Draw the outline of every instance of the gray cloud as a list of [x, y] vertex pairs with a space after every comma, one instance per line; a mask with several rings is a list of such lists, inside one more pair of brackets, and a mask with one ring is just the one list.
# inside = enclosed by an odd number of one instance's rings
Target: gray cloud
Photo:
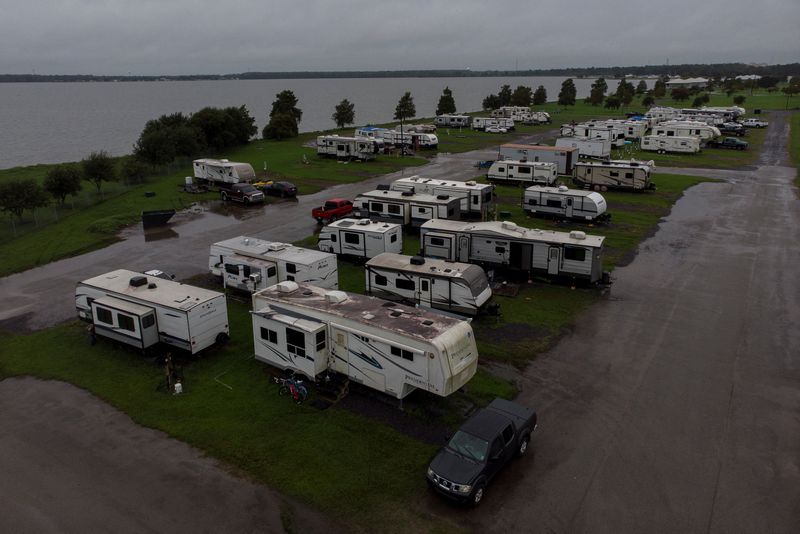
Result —
[[172, 0], [168, 2], [149, 0], [31, 0], [7, 6], [0, 2], [0, 73], [178, 74], [289, 70], [356, 70], [450, 68], [495, 69], [620, 65], [698, 63], [738, 61], [777, 63], [800, 62], [799, 0], [671, 0], [664, 2], [617, 0], [541, 0], [537, 2], [517, 0], [405, 1], [388, 3], [364, 0], [323, 1], [319, 0], [232, 0], [223, 3], [200, 0]]

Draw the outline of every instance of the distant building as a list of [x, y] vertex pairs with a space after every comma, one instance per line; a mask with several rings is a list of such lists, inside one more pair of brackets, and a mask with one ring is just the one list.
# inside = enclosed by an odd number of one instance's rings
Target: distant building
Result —
[[742, 75], [736, 76], [736, 79], [744, 81], [757, 80], [761, 79], [760, 75], [751, 74], [753, 75]]
[[704, 78], [688, 78], [684, 79], [672, 79], [665, 83], [668, 89], [683, 88], [698, 88], [702, 89], [705, 88], [709, 81], [708, 79]]

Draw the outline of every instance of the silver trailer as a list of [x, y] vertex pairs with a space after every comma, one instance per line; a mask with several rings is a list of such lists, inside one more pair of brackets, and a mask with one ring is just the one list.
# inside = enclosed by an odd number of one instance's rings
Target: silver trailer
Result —
[[669, 120], [659, 124], [652, 129], [652, 135], [665, 136], [671, 137], [678, 136], [695, 136], [700, 138], [701, 142], [716, 138], [721, 135], [719, 129], [713, 126], [697, 121], [683, 121]]
[[523, 209], [530, 215], [547, 216], [593, 222], [607, 220], [610, 216], [607, 210], [607, 204], [603, 196], [596, 192], [583, 190], [570, 189], [563, 185], [558, 187], [550, 187], [534, 186], [526, 188], [523, 199]]
[[325, 226], [320, 232], [318, 239], [318, 247], [321, 251], [359, 258], [370, 258], [386, 252], [401, 253], [403, 246], [403, 239], [402, 228], [401, 224], [373, 221], [366, 219], [345, 218]]
[[467, 223], [452, 221], [430, 221], [421, 227], [420, 242], [424, 256], [452, 261], [458, 261], [542, 274], [547, 276], [586, 280], [592, 283], [599, 281], [603, 277], [602, 266], [603, 245], [605, 237], [588, 235], [581, 231], [559, 232], [523, 228], [509, 221], [498, 222]]
[[229, 338], [228, 316], [225, 294], [124, 269], [120, 269], [79, 282], [74, 293], [78, 318], [93, 324], [96, 335], [109, 338], [144, 350], [160, 342], [195, 354], [219, 342], [223, 342]]
[[700, 151], [700, 138], [695, 136], [676, 136], [650, 135], [643, 137], [640, 146], [642, 150], [649, 151], [654, 151], [660, 153], [696, 153]]
[[290, 244], [272, 242], [250, 237], [240, 236], [212, 244], [209, 253], [209, 270], [211, 274], [220, 277], [225, 287], [230, 287], [246, 291], [253, 292], [286, 280], [309, 283], [322, 287], [334, 289], [338, 287], [338, 268], [336, 256], [322, 251], [298, 247]]
[[382, 393], [401, 399], [418, 389], [440, 396], [448, 396], [464, 386], [474, 375], [477, 369], [478, 354], [473, 332], [468, 321], [454, 318], [440, 313], [388, 302], [378, 298], [287, 282], [283, 282], [253, 294], [252, 324], [256, 359], [278, 368], [302, 374], [313, 380], [331, 373], [337, 373]]
[[427, 308], [433, 308], [461, 314], [474, 316], [490, 301], [492, 293], [486, 274], [480, 266], [407, 255], [385, 253], [377, 256], [368, 261], [365, 266], [366, 286], [367, 293], [389, 300], [402, 302]]
[[574, 148], [578, 149], [579, 155], [584, 157], [605, 158], [610, 157], [612, 145], [610, 140], [597, 138], [573, 137], [561, 137], [556, 140], [556, 147], [563, 148]]
[[486, 177], [490, 182], [501, 183], [528, 184], [537, 184], [550, 185], [554, 184], [558, 176], [556, 163], [510, 160], [501, 160], [493, 162], [488, 171]]
[[499, 153], [500, 159], [536, 162], [544, 162], [555, 163], [557, 167], [557, 173], [560, 175], [572, 175], [574, 163], [578, 162], [579, 154], [579, 149], [571, 147], [558, 147], [510, 143], [501, 145]]
[[509, 131], [514, 130], [515, 126], [513, 119], [501, 117], [473, 117], [471, 125], [474, 130], [484, 131], [489, 127], [495, 126], [504, 128]]
[[338, 159], [367, 161], [375, 159], [377, 154], [381, 151], [382, 144], [371, 138], [361, 137], [350, 137], [334, 135], [317, 136], [317, 155], [324, 156], [334, 157]]
[[396, 191], [411, 191], [418, 193], [432, 195], [449, 195], [460, 199], [460, 209], [462, 217], [473, 216], [485, 219], [494, 209], [494, 203], [493, 196], [494, 186], [490, 184], [483, 184], [473, 181], [439, 180], [417, 176], [406, 177], [393, 181], [390, 188]]
[[457, 219], [461, 217], [460, 207], [461, 199], [450, 195], [433, 195], [419, 194], [409, 191], [395, 191], [379, 189], [363, 193], [354, 199], [354, 215], [358, 217], [379, 220], [417, 227], [426, 221], [433, 219]]
[[471, 117], [466, 115], [452, 115], [447, 114], [434, 117], [434, 124], [439, 127], [456, 128], [470, 127], [471, 123]]
[[223, 187], [238, 183], [250, 183], [255, 180], [256, 174], [253, 168], [249, 163], [233, 162], [226, 159], [198, 159], [193, 161], [193, 168], [194, 178], [200, 183], [217, 185]]
[[631, 160], [627, 161], [582, 162], [575, 165], [573, 180], [576, 185], [598, 191], [604, 191], [609, 189], [632, 190], [637, 191], [656, 188], [654, 184], [650, 181], [652, 170], [656, 167], [653, 161], [644, 162]]
[[560, 133], [562, 137], [571, 137], [609, 140], [612, 147], [621, 147], [625, 145], [625, 137], [623, 127], [617, 125], [601, 123], [582, 123], [573, 125], [562, 125]]

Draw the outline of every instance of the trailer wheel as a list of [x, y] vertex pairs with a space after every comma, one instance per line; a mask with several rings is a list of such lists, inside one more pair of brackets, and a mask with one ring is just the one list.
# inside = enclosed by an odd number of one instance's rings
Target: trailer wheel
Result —
[[228, 334], [222, 332], [218, 334], [217, 335], [215, 339], [215, 340], [218, 345], [224, 345], [229, 339], [229, 338]]

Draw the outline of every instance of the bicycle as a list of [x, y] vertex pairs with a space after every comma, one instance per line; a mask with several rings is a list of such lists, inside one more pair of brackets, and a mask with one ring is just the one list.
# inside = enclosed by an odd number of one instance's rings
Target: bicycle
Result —
[[274, 379], [275, 383], [280, 385], [278, 393], [282, 396], [285, 395], [290, 394], [294, 402], [298, 405], [302, 404], [308, 397], [308, 390], [301, 379], [293, 377], [284, 378], [276, 377]]

